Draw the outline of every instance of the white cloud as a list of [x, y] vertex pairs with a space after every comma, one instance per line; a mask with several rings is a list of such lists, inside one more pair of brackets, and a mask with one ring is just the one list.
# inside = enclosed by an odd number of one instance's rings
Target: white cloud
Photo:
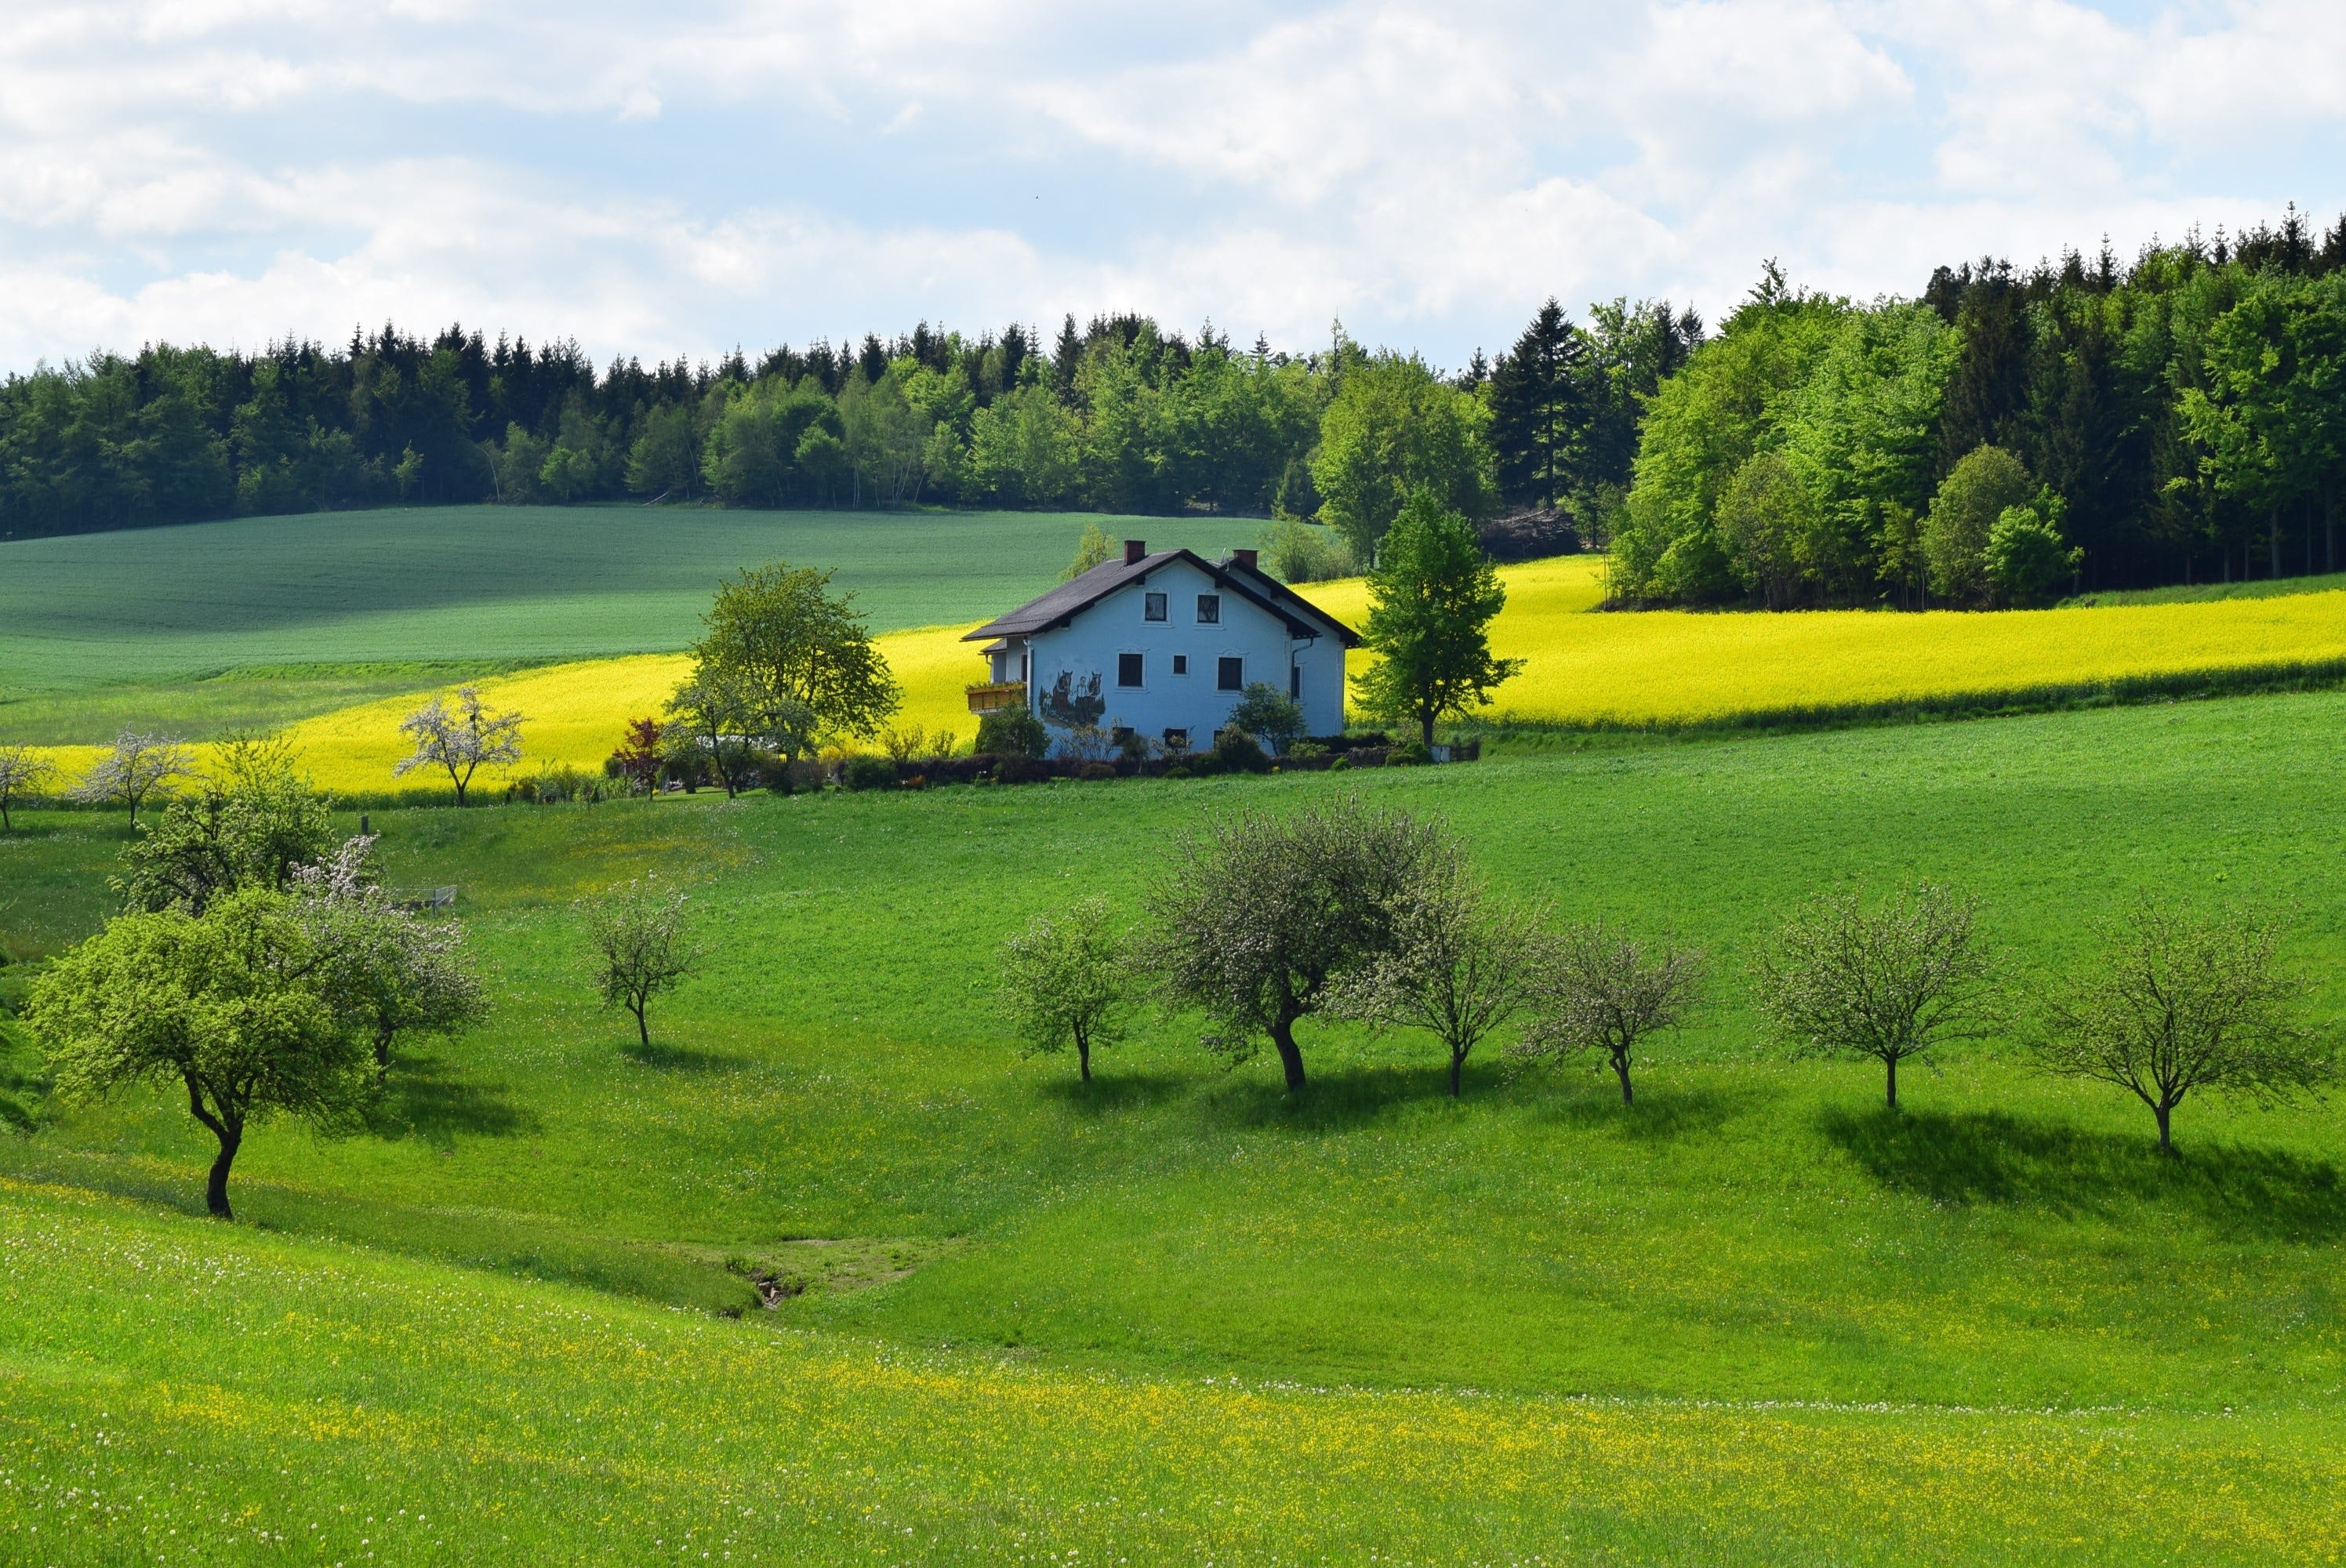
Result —
[[1540, 299], [1668, 293], [1718, 313], [1774, 254], [1804, 280], [1861, 294], [1916, 290], [1933, 264], [1994, 249], [2020, 256], [2268, 213], [2286, 195], [2324, 209], [2346, 199], [2346, 162], [2334, 156], [2346, 95], [2346, 8], [2302, 0], [2243, 0], [2116, 17], [2074, 0], [1706, 0], [1646, 5], [1507, 0], [1474, 9], [1407, 0], [1261, 5], [1222, 0], [1137, 19], [1061, 0], [862, 5], [714, 0], [655, 8], [610, 0], [20, 0], [0, 17], [0, 358], [9, 365], [154, 337], [256, 342], [287, 330], [337, 336], [353, 321], [463, 320], [652, 356], [945, 319], [964, 326], [1121, 307], [1314, 344], [1337, 313], [1365, 338], [1418, 344], [1448, 363], [1504, 341]]

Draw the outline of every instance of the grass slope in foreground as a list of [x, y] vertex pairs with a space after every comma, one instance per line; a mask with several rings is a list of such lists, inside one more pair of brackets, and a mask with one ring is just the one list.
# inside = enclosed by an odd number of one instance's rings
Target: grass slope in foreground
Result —
[[[504, 664], [682, 647], [693, 636], [719, 576], [775, 558], [834, 569], [878, 630], [974, 619], [1025, 598], [1063, 567], [1087, 517], [1065, 514], [761, 512], [621, 506], [549, 508], [484, 506], [377, 511], [244, 519], [177, 527], [0, 542], [0, 739], [90, 740], [110, 722], [233, 722], [324, 710], [288, 666], [314, 665], [322, 681], [369, 679], [369, 667], [415, 661]], [[1210, 550], [1250, 541], [1261, 524], [1250, 519], [1107, 519], [1106, 527]], [[182, 687], [144, 698], [117, 691], [82, 704], [74, 696], [124, 683]], [[249, 678], [199, 683], [195, 678], [234, 671]]]
[[0, 1555], [36, 1563], [980, 1562], [1912, 1563], [1917, 1562], [2316, 1563], [2346, 1549], [2333, 1495], [2346, 1472], [2335, 1424], [2321, 1419], [1835, 1408], [1808, 1409], [1328, 1390], [1092, 1375], [968, 1354], [889, 1350], [835, 1337], [697, 1317], [138, 1210], [115, 1201], [0, 1181]]

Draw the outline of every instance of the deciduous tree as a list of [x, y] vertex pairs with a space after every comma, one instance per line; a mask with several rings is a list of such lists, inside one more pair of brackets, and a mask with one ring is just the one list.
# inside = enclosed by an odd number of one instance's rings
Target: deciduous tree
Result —
[[124, 728], [107, 750], [91, 768], [74, 792], [78, 799], [100, 804], [119, 800], [127, 805], [131, 828], [137, 829], [139, 806], [151, 796], [195, 774], [187, 752], [178, 742], [159, 734]]
[[1072, 1046], [1078, 1056], [1080, 1080], [1090, 1082], [1092, 1049], [1118, 1041], [1130, 1006], [1134, 975], [1127, 959], [1127, 944], [1104, 900], [1079, 901], [1060, 915], [1038, 914], [1026, 927], [1005, 939], [999, 952], [999, 1004], [1028, 1053], [1056, 1053]]
[[795, 756], [803, 742], [792, 738], [783, 720], [794, 713], [804, 714], [808, 736], [870, 738], [901, 707], [902, 694], [852, 603], [852, 596], [829, 593], [830, 575], [778, 562], [723, 582], [706, 617], [704, 636], [695, 644], [696, 678], [724, 681], [757, 708], [760, 729], [773, 735], [786, 756]]
[[175, 907], [199, 916], [213, 900], [248, 887], [287, 891], [298, 870], [332, 852], [336, 841], [325, 802], [297, 772], [291, 748], [280, 738], [234, 733], [217, 747], [212, 773], [197, 794], [170, 800], [157, 825], [123, 850], [125, 874], [113, 882], [128, 911], [150, 912]]
[[698, 970], [703, 954], [689, 924], [686, 892], [648, 877], [578, 901], [591, 952], [593, 982], [605, 1006], [624, 1005], [638, 1021], [640, 1044], [648, 1049], [648, 1007], [652, 998], [673, 992]]
[[1450, 854], [1433, 855], [1414, 881], [1401, 891], [1390, 946], [1335, 978], [1329, 989], [1329, 1012], [1381, 1025], [1421, 1028], [1440, 1041], [1448, 1054], [1448, 1090], [1454, 1098], [1461, 1094], [1464, 1064], [1477, 1045], [1533, 1006], [1546, 963], [1546, 946], [1537, 916], [1495, 903], [1480, 880]]
[[1352, 796], [1280, 817], [1246, 813], [1182, 842], [1175, 870], [1150, 895], [1149, 951], [1165, 997], [1178, 1004], [1198, 1007], [1214, 1022], [1208, 1045], [1243, 1061], [1268, 1038], [1280, 1058], [1289, 1091], [1301, 1091], [1307, 1080], [1294, 1026], [1324, 1008], [1329, 986], [1342, 974], [1392, 952], [1411, 890], [1454, 861], [1455, 852], [1445, 831], [1398, 810], [1371, 808]]
[[1559, 1057], [1586, 1050], [1602, 1050], [1617, 1076], [1625, 1105], [1633, 1104], [1632, 1068], [1637, 1046], [1651, 1035], [1679, 1027], [1699, 1003], [1703, 962], [1698, 952], [1666, 942], [1645, 942], [1618, 934], [1598, 922], [1571, 928], [1547, 950], [1533, 1017], [1516, 1054], [1525, 1058]]
[[0, 832], [14, 831], [10, 813], [12, 807], [38, 793], [56, 775], [56, 768], [36, 750], [26, 744], [0, 745]]
[[1387, 535], [1369, 580], [1371, 601], [1365, 641], [1380, 658], [1358, 684], [1363, 706], [1375, 714], [1415, 724], [1430, 746], [1435, 722], [1488, 704], [1490, 690], [1520, 670], [1520, 661], [1496, 658], [1490, 650], [1488, 628], [1505, 603], [1505, 590], [1466, 519], [1423, 491], [1413, 497]]
[[522, 758], [520, 729], [525, 718], [517, 713], [492, 711], [484, 706], [475, 687], [468, 685], [457, 688], [454, 708], [439, 695], [402, 720], [399, 729], [413, 738], [414, 753], [394, 764], [393, 776], [403, 776], [419, 769], [441, 769], [450, 777], [459, 808], [464, 805], [471, 780], [481, 767], [509, 768]]
[[1488, 415], [1479, 400], [1437, 378], [1420, 359], [1386, 352], [1364, 357], [1347, 343], [1340, 347], [1339, 389], [1321, 419], [1321, 443], [1311, 461], [1311, 474], [1324, 500], [1321, 516], [1346, 536], [1358, 560], [1373, 560], [1387, 529], [1414, 493], [1430, 491], [1440, 505], [1476, 519], [1487, 516], [1494, 501], [1492, 458], [1486, 433]]
[[378, 1071], [390, 1068], [395, 1039], [403, 1033], [456, 1034], [486, 1015], [486, 995], [470, 960], [462, 927], [454, 919], [426, 920], [393, 903], [371, 873], [372, 836], [347, 840], [338, 850], [295, 872], [293, 912], [319, 956], [319, 984], [337, 1011], [370, 1041]]
[[121, 916], [57, 960], [36, 983], [27, 1020], [46, 1050], [58, 1091], [70, 1098], [98, 1099], [134, 1084], [159, 1082], [184, 1089], [191, 1115], [214, 1135], [219, 1147], [206, 1186], [209, 1213], [230, 1219], [229, 1176], [250, 1125], [278, 1115], [335, 1132], [353, 1125], [373, 1084], [364, 1046], [323, 983], [322, 952], [282, 894], [257, 889], [229, 895], [197, 917], [178, 910]]
[[1246, 686], [1229, 715], [1228, 725], [1257, 738], [1274, 754], [1282, 753], [1306, 734], [1307, 724], [1300, 704], [1272, 685], [1256, 681]]
[[2195, 1091], [2233, 1092], [2264, 1104], [2318, 1092], [2340, 1075], [2336, 1045], [2330, 1034], [2307, 1024], [2298, 1011], [2310, 985], [2280, 966], [2278, 954], [2284, 932], [2280, 920], [2234, 911], [2203, 917], [2144, 897], [2126, 916], [2101, 927], [2101, 952], [2067, 985], [2053, 989], [2035, 1046], [2037, 1062], [2047, 1073], [2109, 1084], [2135, 1095], [2156, 1115], [2160, 1150], [2172, 1153], [2171, 1115]]
[[1987, 557], [1990, 536], [2006, 509], [2027, 504], [2035, 488], [2021, 461], [2001, 447], [1983, 444], [1959, 460], [1940, 484], [1924, 520], [1922, 545], [1929, 574], [1929, 593], [1952, 607], [1977, 602], [1987, 589]]
[[1879, 1060], [1885, 1067], [1887, 1105], [1896, 1108], [1899, 1064], [1922, 1057], [1943, 1042], [1983, 1035], [1992, 1024], [1989, 960], [1976, 935], [1972, 902], [1933, 884], [1920, 881], [1869, 910], [1854, 892], [1821, 894], [1785, 924], [1757, 957], [1758, 1006], [1780, 1040], [1797, 1054], [1858, 1054]]

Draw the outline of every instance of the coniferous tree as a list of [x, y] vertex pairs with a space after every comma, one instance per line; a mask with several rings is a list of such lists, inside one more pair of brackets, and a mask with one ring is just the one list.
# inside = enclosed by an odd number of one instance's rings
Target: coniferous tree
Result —
[[1572, 490], [1586, 402], [1578, 376], [1586, 350], [1579, 332], [1552, 296], [1495, 368], [1492, 377], [1492, 437], [1499, 493], [1505, 501], [1520, 506], [1544, 508], [1561, 504]]

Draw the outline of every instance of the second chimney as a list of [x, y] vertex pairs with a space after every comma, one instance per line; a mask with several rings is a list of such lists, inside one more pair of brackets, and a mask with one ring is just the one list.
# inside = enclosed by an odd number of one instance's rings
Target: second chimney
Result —
[[1144, 560], [1148, 553], [1145, 541], [1137, 539], [1126, 539], [1124, 543], [1124, 560], [1127, 565], [1136, 565]]
[[1232, 550], [1232, 557], [1236, 565], [1250, 570], [1258, 570], [1258, 550], [1250, 548], [1241, 548]]

